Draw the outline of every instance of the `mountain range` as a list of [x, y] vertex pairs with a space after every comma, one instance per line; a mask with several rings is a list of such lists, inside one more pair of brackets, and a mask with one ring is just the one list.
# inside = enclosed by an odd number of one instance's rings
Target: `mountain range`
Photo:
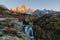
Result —
[[[49, 10], [45, 9], [41, 10], [38, 9], [33, 12], [28, 12], [27, 10], [26, 14], [30, 14], [34, 16], [41, 17], [46, 14], [53, 14], [57, 12], [53, 10]], [[9, 10], [10, 11], [8, 8], [3, 5], [0, 5], [0, 10], [3, 10], [1, 9], [5, 10]], [[24, 5], [21, 7], [25, 9], [24, 10], [26, 9], [25, 5]], [[22, 13], [24, 13], [23, 11]]]

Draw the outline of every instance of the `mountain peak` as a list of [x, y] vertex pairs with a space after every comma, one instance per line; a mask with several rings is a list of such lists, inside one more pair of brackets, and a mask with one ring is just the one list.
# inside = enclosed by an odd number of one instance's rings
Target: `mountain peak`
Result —
[[12, 9], [11, 11], [16, 12], [33, 12], [35, 10], [31, 8], [28, 8], [24, 5], [20, 6], [22, 7], [17, 6], [15, 10]]
[[0, 8], [7, 9], [8, 9], [8, 8], [1, 4], [0, 3]]

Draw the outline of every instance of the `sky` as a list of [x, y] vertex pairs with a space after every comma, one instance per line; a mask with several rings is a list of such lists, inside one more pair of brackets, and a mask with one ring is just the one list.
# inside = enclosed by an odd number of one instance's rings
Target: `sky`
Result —
[[27, 8], [40, 9], [40, 10], [45, 9], [50, 9], [48, 10], [52, 9], [55, 10], [60, 11], [60, 0], [0, 0], [0, 4], [2, 4], [8, 8], [8, 9], [12, 8], [16, 8], [17, 6], [21, 7], [23, 4], [26, 5]]

